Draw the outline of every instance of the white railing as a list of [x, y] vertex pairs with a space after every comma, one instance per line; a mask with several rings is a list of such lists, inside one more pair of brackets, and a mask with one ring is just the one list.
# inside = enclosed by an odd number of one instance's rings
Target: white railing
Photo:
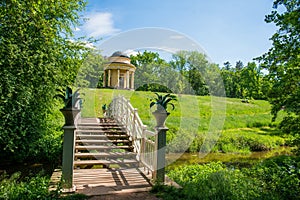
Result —
[[122, 96], [114, 97], [108, 108], [107, 116], [115, 119], [119, 123], [125, 126], [127, 130], [126, 131], [133, 143], [134, 150], [137, 154], [137, 160], [149, 171], [153, 174], [154, 169], [155, 151], [155, 133], [148, 130], [146, 125], [144, 125], [138, 114], [137, 109], [131, 105], [129, 100]]

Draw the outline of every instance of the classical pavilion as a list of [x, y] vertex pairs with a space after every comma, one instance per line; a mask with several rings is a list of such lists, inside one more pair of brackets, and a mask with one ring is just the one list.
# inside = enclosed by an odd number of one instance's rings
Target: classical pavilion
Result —
[[118, 51], [114, 53], [108, 58], [108, 62], [105, 64], [104, 68], [103, 83], [103, 87], [112, 88], [124, 89], [128, 89], [133, 90], [134, 88], [134, 75], [136, 68], [135, 66], [131, 64], [130, 59], [128, 56], [123, 53], [119, 51]]

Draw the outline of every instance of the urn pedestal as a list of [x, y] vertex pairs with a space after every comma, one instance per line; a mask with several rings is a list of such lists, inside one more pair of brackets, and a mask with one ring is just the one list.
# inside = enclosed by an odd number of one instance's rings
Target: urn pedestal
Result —
[[154, 112], [151, 113], [153, 114], [155, 118], [157, 123], [156, 126], [157, 127], [165, 127], [165, 122], [167, 118], [170, 113], [165, 111], [159, 111], [157, 110]]
[[65, 126], [71, 126], [75, 124], [75, 121], [77, 116], [80, 112], [80, 109], [74, 108], [62, 108], [64, 109], [60, 109], [60, 110], [64, 116], [65, 120]]

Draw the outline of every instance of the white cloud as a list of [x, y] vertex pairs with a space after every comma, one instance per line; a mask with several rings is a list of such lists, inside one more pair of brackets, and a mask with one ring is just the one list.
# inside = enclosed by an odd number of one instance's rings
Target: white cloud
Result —
[[129, 50], [124, 51], [125, 54], [129, 56], [133, 55], [134, 56], [138, 55], [139, 52], [135, 51], [131, 49], [127, 49]]
[[75, 27], [74, 31], [80, 31], [81, 29], [79, 27]]
[[84, 47], [94, 49], [96, 48], [94, 44], [87, 41], [84, 42]]
[[170, 39], [181, 39], [186, 38], [182, 35], [172, 35], [171, 34]]
[[119, 29], [114, 28], [114, 24], [111, 13], [106, 12], [104, 13], [94, 13], [88, 16], [89, 19], [83, 27], [83, 28], [90, 36], [97, 37], [112, 35], [113, 34], [119, 32]]

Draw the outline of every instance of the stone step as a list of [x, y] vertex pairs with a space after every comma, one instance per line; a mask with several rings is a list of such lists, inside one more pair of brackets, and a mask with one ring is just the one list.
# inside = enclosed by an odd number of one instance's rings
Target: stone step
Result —
[[106, 150], [121, 149], [132, 150], [133, 148], [132, 146], [124, 145], [117, 146], [117, 145], [106, 146], [102, 145], [76, 145], [75, 148], [77, 150]]
[[116, 164], [120, 165], [129, 164], [138, 165], [139, 162], [137, 160], [133, 159], [125, 159], [123, 160], [78, 160], [74, 161], [74, 166], [77, 167], [75, 166], [88, 165], [107, 165]]
[[138, 154], [131, 152], [112, 152], [108, 153], [106, 152], [90, 153], [82, 153], [78, 152], [80, 153], [75, 153], [75, 157], [78, 158], [136, 158], [134, 157]]

